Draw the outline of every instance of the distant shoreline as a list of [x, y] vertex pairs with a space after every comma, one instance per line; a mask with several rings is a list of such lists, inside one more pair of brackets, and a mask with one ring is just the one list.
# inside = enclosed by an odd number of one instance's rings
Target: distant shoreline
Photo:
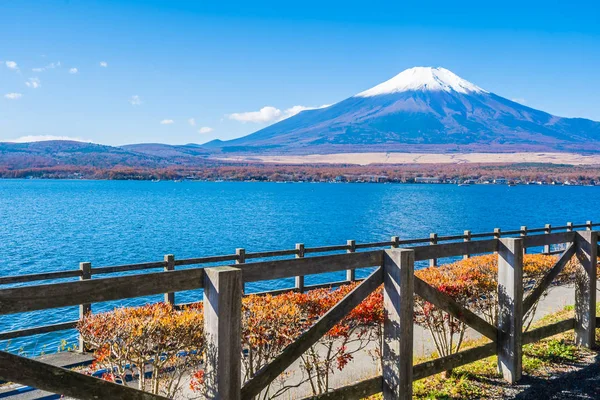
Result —
[[[585, 155], [571, 154], [570, 158], [561, 153], [537, 153], [537, 160], [550, 160], [554, 162], [525, 161], [518, 153], [512, 154], [518, 162], [499, 162], [493, 158], [507, 155], [473, 153], [471, 160], [463, 161], [464, 155], [448, 154], [362, 153], [304, 156], [292, 156], [264, 161], [254, 160], [230, 160], [226, 161], [208, 160], [199, 165], [190, 165], [172, 160], [172, 164], [159, 167], [155, 166], [126, 165], [127, 159], [116, 165], [107, 162], [91, 165], [82, 161], [59, 164], [55, 163], [38, 165], [24, 162], [17, 164], [8, 163], [0, 166], [0, 178], [33, 179], [145, 180], [238, 181], [294, 182], [345, 182], [368, 183], [427, 183], [474, 184], [478, 183], [600, 185], [600, 155]], [[380, 161], [382, 156], [387, 157], [387, 162], [380, 162], [376, 164], [360, 165], [356, 162], [373, 160]], [[416, 157], [420, 163], [409, 162], [397, 163], [399, 157]], [[352, 159], [353, 163], [334, 163], [341, 159]], [[292, 163], [294, 157], [298, 157], [303, 163]], [[435, 162], [444, 158], [453, 162]], [[484, 156], [488, 162], [480, 161]]]
[[583, 165], [600, 165], [600, 154], [583, 155], [576, 153], [538, 152], [492, 153], [475, 152], [471, 153], [411, 153], [389, 152], [367, 152], [363, 153], [343, 153], [300, 155], [249, 155], [212, 157], [216, 160], [234, 162], [253, 162], [291, 164], [297, 165], [308, 164], [352, 164], [364, 166], [375, 164], [459, 164], [482, 163], [537, 163]]

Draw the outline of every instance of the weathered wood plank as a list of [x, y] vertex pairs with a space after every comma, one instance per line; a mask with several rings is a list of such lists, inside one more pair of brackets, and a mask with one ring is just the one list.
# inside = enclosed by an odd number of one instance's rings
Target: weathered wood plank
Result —
[[375, 377], [342, 387], [320, 395], [306, 397], [301, 400], [307, 400], [311, 399], [316, 400], [360, 400], [379, 393], [382, 392], [382, 375]]
[[[434, 245], [438, 244], [438, 237], [437, 233], [430, 233], [430, 245]], [[436, 267], [438, 263], [437, 260], [438, 262], [437, 258], [433, 258], [429, 259], [429, 267]]]
[[59, 323], [55, 324], [17, 330], [0, 333], [0, 340], [7, 340], [16, 338], [29, 336], [39, 334], [71, 329], [75, 328], [79, 321], [71, 321], [69, 322]]
[[0, 379], [25, 385], [79, 399], [89, 400], [108, 399], [155, 400], [167, 398], [138, 390], [127, 386], [117, 384], [34, 360], [14, 355], [0, 350]]
[[523, 312], [526, 314], [537, 301], [538, 301], [549, 286], [556, 278], [571, 259], [575, 253], [576, 248], [573, 244], [569, 244], [566, 250], [565, 250], [552, 268], [530, 293], [523, 303]]
[[289, 250], [284, 250], [270, 251], [251, 253], [247, 253], [246, 255], [246, 259], [264, 258], [277, 257], [293, 255], [294, 255], [298, 254], [296, 249], [291, 249]]
[[241, 307], [243, 290], [242, 273], [241, 269], [232, 267], [207, 268], [204, 282], [205, 296], [204, 303], [204, 326], [207, 343], [207, 359], [205, 375], [205, 380], [208, 390], [207, 398], [222, 400], [239, 400], [241, 392]]
[[92, 268], [91, 275], [107, 274], [112, 273], [133, 271], [140, 270], [152, 269], [157, 268], [163, 268], [166, 266], [166, 262], [163, 261], [159, 262], [152, 262], [133, 264], [128, 265], [112, 266]]
[[467, 254], [476, 254], [494, 252], [497, 248], [497, 239], [490, 239], [488, 240], [484, 240], [464, 242], [460, 242], [432, 245], [411, 247], [415, 252], [415, 261], [428, 260], [434, 258], [440, 258], [457, 256], [461, 256]]
[[304, 275], [325, 273], [350, 269], [367, 267], [380, 266], [383, 258], [381, 250], [374, 251], [331, 255], [284, 260], [280, 260], [251, 263], [239, 266], [243, 271], [243, 278], [245, 283], [257, 281], [294, 277], [300, 274]]
[[90, 303], [130, 298], [163, 293], [167, 291], [180, 291], [196, 289], [203, 286], [204, 269], [200, 268], [184, 270], [87, 280], [83, 281], [70, 282], [5, 289], [0, 290], [0, 315], [31, 311]]
[[8, 276], [0, 277], [0, 285], [6, 284], [23, 283], [44, 280], [63, 279], [61, 278], [80, 277], [82, 272], [79, 270], [71, 270], [69, 271], [63, 271], [42, 273], [22, 275]]
[[[295, 278], [295, 289], [301, 293], [306, 289], [304, 289], [305, 285], [305, 279], [304, 275], [297, 275]], [[305, 250], [304, 244], [300, 243], [299, 243], [295, 245], [295, 248], [297, 252], [295, 256], [295, 258], [304, 258]]]
[[385, 251], [383, 268], [384, 274], [383, 278], [384, 284], [384, 306], [385, 314], [382, 346], [383, 366], [383, 400], [412, 400], [413, 329], [414, 303], [414, 251], [406, 249], [392, 249]]
[[523, 333], [523, 344], [527, 344], [539, 341], [540, 340], [549, 337], [574, 329], [575, 323], [575, 318], [565, 320], [561, 321], [528, 331]]
[[[524, 248], [536, 247], [548, 245], [566, 243], [573, 242], [575, 236], [575, 232], [559, 232], [555, 233], [546, 234], [538, 235], [529, 235], [522, 238], [524, 242], [523, 244]], [[529, 234], [530, 233], [538, 230], [528, 230]], [[544, 231], [545, 227], [541, 230]]]
[[497, 343], [498, 357], [498, 367], [505, 380], [512, 384], [516, 382], [521, 378], [522, 370], [522, 330], [523, 308], [523, 285], [522, 281], [523, 271], [523, 257], [524, 253], [523, 238], [505, 238], [499, 239], [498, 256], [498, 339]]
[[596, 311], [597, 262], [598, 249], [597, 238], [597, 232], [585, 230], [576, 232], [575, 242], [576, 246], [576, 254], [581, 266], [577, 269], [575, 287], [575, 340], [576, 344], [590, 348], [595, 345]]
[[383, 242], [377, 242], [367, 243], [355, 244], [355, 249], [373, 248], [376, 247], [385, 247], [394, 245], [397, 242], [393, 241], [385, 241]]
[[211, 256], [205, 257], [185, 259], [180, 259], [175, 261], [175, 265], [178, 266], [187, 265], [202, 264], [222, 262], [237, 261], [237, 255], [233, 254], [231, 255]]
[[241, 398], [249, 400], [253, 398], [288, 367], [307, 350], [332, 328], [353, 309], [357, 306], [382, 283], [383, 279], [382, 267], [381, 266], [351, 292], [326, 313], [310, 328], [301, 335], [270, 363], [257, 372], [254, 377], [243, 385]]
[[[80, 277], [80, 281], [85, 281], [91, 279], [91, 262], [81, 262], [80, 265], [80, 269], [82, 273]], [[92, 308], [91, 303], [87, 302], [79, 305], [79, 320], [83, 320], [87, 314], [92, 312]], [[78, 351], [85, 352], [86, 348], [83, 336], [79, 334], [78, 343], [79, 343], [78, 347]]]
[[497, 329], [482, 318], [476, 314], [462, 306], [455, 301], [449, 296], [437, 290], [433, 287], [419, 278], [415, 276], [414, 289], [415, 293], [427, 301], [433, 304], [466, 324], [480, 333], [493, 341], [497, 341]]
[[305, 249], [305, 253], [314, 253], [329, 252], [347, 250], [349, 246], [345, 245], [333, 245], [331, 246], [324, 246], [311, 248], [307, 248]]
[[[355, 270], [356, 269], [350, 269], [346, 270], [346, 280], [350, 281], [354, 281], [356, 277]], [[355, 240], [348, 240], [347, 243], [348, 248], [347, 253], [352, 253], [356, 252], [356, 244]]]
[[490, 343], [466, 350], [447, 356], [415, 365], [413, 368], [413, 378], [415, 381], [455, 368], [486, 358], [495, 354], [496, 352], [496, 343]]
[[[169, 254], [164, 256], [164, 261], [166, 264], [164, 268], [164, 271], [174, 271], [175, 269], [175, 259], [173, 254]], [[163, 301], [168, 304], [174, 305], [175, 303], [175, 293], [173, 292], [166, 292], [164, 295], [164, 299]]]

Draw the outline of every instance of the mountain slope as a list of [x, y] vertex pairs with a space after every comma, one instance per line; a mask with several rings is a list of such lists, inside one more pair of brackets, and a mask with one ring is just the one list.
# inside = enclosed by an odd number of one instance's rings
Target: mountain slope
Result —
[[600, 151], [600, 123], [580, 118], [562, 118], [519, 104], [487, 91], [442, 68], [416, 67], [404, 71], [386, 82], [326, 108], [304, 111], [294, 116], [244, 137], [219, 143], [211, 143], [209, 147], [220, 148], [222, 152], [240, 151], [249, 152], [308, 153], [379, 151], [490, 151]]

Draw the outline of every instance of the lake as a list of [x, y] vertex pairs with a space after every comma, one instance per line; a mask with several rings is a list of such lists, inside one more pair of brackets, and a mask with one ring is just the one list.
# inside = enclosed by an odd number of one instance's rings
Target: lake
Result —
[[[394, 234], [403, 239], [428, 236], [431, 231], [440, 235], [461, 234], [467, 228], [474, 232], [492, 231], [496, 226], [506, 230], [518, 229], [522, 225], [541, 228], [546, 222], [555, 226], [600, 219], [596, 198], [600, 193], [600, 187], [475, 185], [471, 186], [411, 184], [368, 184], [213, 182], [84, 181], [49, 180], [0, 180], [0, 276], [78, 269], [79, 262], [90, 261], [94, 267], [162, 260], [165, 254], [174, 254], [176, 258], [231, 254], [240, 246], [248, 252], [294, 248], [295, 243], [303, 243], [307, 246], [345, 244], [347, 239], [354, 239], [357, 243], [388, 240]], [[78, 317], [77, 306], [59, 309], [5, 316], [0, 316], [0, 332], [72, 320]], [[74, 343], [75, 331], [63, 331], [0, 343], [0, 349], [22, 350], [31, 355], [56, 351], [62, 339]], [[119, 304], [134, 305], [161, 300], [161, 295], [144, 298], [93, 305], [94, 311], [106, 310]], [[263, 290], [294, 285], [290, 280], [253, 285], [249, 290]], [[307, 277], [306, 284], [342, 279], [343, 273]], [[177, 294], [177, 303], [198, 299], [201, 294], [194, 291]]]

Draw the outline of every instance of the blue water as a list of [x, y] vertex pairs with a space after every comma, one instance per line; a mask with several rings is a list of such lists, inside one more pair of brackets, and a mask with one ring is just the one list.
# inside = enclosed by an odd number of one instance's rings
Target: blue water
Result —
[[[344, 244], [348, 238], [359, 242], [384, 241], [395, 235], [405, 238], [426, 237], [433, 231], [441, 235], [460, 234], [467, 228], [475, 232], [491, 231], [496, 226], [504, 230], [517, 229], [522, 225], [540, 227], [547, 223], [558, 226], [570, 221], [577, 223], [600, 219], [596, 201], [600, 194], [600, 187], [505, 186], [483, 185], [460, 187], [453, 185], [365, 184], [291, 184], [236, 182], [177, 182], [93, 181], [0, 180], [0, 276], [77, 269], [80, 261], [90, 261], [93, 267], [162, 260], [164, 254], [174, 254], [177, 259], [212, 255], [233, 254], [238, 246], [245, 248], [247, 252], [293, 248], [296, 242], [311, 246]], [[0, 332], [72, 320], [78, 317], [77, 306], [58, 309], [4, 316], [0, 316]], [[23, 350], [29, 354], [56, 351], [62, 339], [73, 342], [76, 336], [74, 331], [63, 331], [0, 343], [0, 349]], [[273, 283], [258, 283], [247, 290], [263, 290], [294, 285], [290, 280]], [[340, 273], [307, 277], [307, 283], [342, 279]], [[177, 293], [176, 302], [186, 302], [200, 298], [201, 292]], [[117, 303], [131, 305], [160, 300], [160, 295]], [[113, 303], [93, 305], [93, 311], [107, 310]]]

